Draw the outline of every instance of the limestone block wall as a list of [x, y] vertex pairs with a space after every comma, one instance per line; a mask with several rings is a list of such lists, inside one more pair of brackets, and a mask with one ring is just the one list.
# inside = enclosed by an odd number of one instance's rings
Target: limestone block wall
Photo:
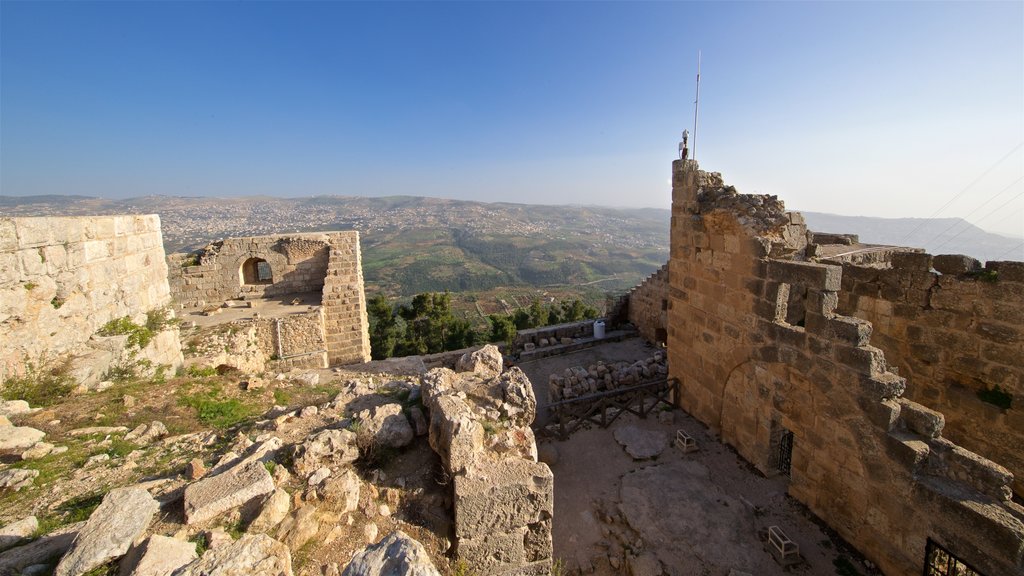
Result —
[[269, 358], [276, 358], [275, 368], [282, 370], [294, 368], [324, 368], [328, 366], [323, 311], [318, 307], [309, 311], [276, 318], [259, 318], [254, 322], [261, 351]]
[[628, 312], [628, 321], [635, 326], [642, 337], [649, 342], [656, 343], [665, 342], [667, 338], [667, 329], [669, 294], [669, 275], [667, 263], [636, 287], [629, 293]]
[[582, 320], [584, 321], [573, 322], [535, 328], [519, 330], [513, 342], [513, 350], [522, 351], [525, 345], [529, 343], [537, 347], [553, 346], [560, 343], [563, 338], [592, 338], [594, 334], [594, 324], [596, 320]]
[[[183, 308], [214, 304], [241, 297], [267, 297], [304, 292], [317, 292], [322, 290], [327, 269], [329, 252], [333, 236], [359, 234], [355, 232], [330, 232], [232, 238], [210, 244], [196, 255], [175, 254], [168, 258], [169, 280], [174, 301]], [[251, 278], [246, 282], [244, 265], [252, 259], [264, 260], [269, 266], [272, 278], [269, 282]]]
[[367, 362], [371, 360], [368, 322], [361, 265], [361, 257], [358, 232], [330, 233], [329, 240], [330, 244], [329, 255], [323, 289], [322, 304], [328, 360], [331, 365]]
[[741, 195], [722, 182], [720, 175], [702, 172], [692, 160], [674, 162], [673, 178], [668, 345], [669, 375], [680, 381], [680, 406], [715, 430], [745, 458], [766, 474], [779, 470], [789, 474], [789, 492], [889, 575], [921, 575], [929, 539], [989, 576], [1008, 576], [1024, 572], [1024, 508], [1011, 501], [1012, 474], [1005, 468], [942, 438], [942, 415], [902, 397], [907, 381], [889, 369], [884, 352], [871, 343], [872, 325], [869, 321], [837, 313], [843, 268], [801, 260], [808, 236], [799, 215], [786, 212], [776, 197]]
[[[111, 320], [128, 316], [141, 325], [145, 322], [145, 313], [169, 305], [171, 301], [158, 215], [133, 216], [16, 218], [0, 218], [0, 381], [8, 375], [21, 373], [27, 362], [80, 356], [94, 358], [85, 371], [95, 377], [119, 356], [119, 351], [104, 350], [111, 340], [96, 344], [97, 348], [87, 346], [101, 327]], [[158, 364], [181, 365], [182, 357], [175, 330], [159, 334], [140, 356]]]
[[906, 397], [942, 412], [945, 416], [944, 435], [968, 449], [999, 462], [1015, 474], [1015, 493], [1024, 496], [1024, 387], [1024, 262], [989, 262], [984, 269], [978, 261], [964, 256], [915, 253], [896, 253], [887, 262], [873, 266], [843, 263], [842, 289], [839, 293], [838, 311], [870, 321], [873, 328], [872, 343], [884, 351], [887, 361], [899, 369], [899, 374], [908, 380]]

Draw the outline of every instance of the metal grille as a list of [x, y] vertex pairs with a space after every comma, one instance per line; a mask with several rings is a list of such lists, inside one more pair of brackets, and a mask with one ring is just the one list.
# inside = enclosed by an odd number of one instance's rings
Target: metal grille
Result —
[[791, 471], [792, 454], [794, 437], [792, 432], [787, 430], [783, 430], [780, 436], [778, 445], [777, 470], [789, 478]]
[[982, 574], [965, 563], [938, 544], [932, 540], [928, 538], [926, 553], [924, 576], [983, 576]]

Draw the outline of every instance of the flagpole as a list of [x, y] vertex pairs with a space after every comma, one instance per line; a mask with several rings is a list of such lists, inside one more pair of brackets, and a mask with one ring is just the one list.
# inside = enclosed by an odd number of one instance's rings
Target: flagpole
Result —
[[697, 134], [698, 122], [699, 100], [700, 71], [701, 65], [701, 52], [699, 49], [698, 54], [698, 63], [696, 81], [696, 91], [694, 121], [693, 144], [691, 158], [696, 161], [696, 152]]

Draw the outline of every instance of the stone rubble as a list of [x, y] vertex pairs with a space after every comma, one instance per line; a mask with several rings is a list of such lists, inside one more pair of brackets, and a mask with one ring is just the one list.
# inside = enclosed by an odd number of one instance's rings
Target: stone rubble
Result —
[[555, 402], [574, 398], [606, 390], [612, 390], [666, 377], [668, 373], [666, 357], [662, 352], [656, 352], [652, 357], [632, 363], [622, 362], [607, 364], [600, 362], [585, 368], [577, 366], [565, 369], [563, 375], [552, 374], [549, 378], [548, 388], [549, 402]]
[[422, 545], [417, 541], [400, 530], [395, 530], [376, 544], [367, 547], [356, 554], [340, 576], [440, 576]]

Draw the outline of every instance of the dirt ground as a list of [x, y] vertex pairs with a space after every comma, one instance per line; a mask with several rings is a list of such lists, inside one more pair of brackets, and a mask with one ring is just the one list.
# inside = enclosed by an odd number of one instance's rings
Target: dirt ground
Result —
[[[721, 576], [744, 572], [753, 575], [812, 574], [875, 574], [869, 564], [786, 493], [788, 477], [765, 478], [709, 433], [701, 423], [676, 408], [642, 419], [626, 413], [607, 429], [596, 427], [578, 431], [565, 440], [541, 440], [541, 453], [558, 452], [551, 466], [555, 476], [554, 555], [563, 561], [568, 573], [657, 575], [658, 566], [670, 576], [698, 575]], [[576, 354], [536, 361], [521, 366], [535, 384], [546, 383], [548, 374], [568, 366], [646, 358], [656, 350], [637, 339], [592, 348]], [[636, 461], [615, 441], [615, 431], [630, 426], [664, 435], [668, 445], [659, 457]], [[764, 543], [768, 526], [779, 526], [798, 546], [804, 562], [784, 570], [769, 553]], [[696, 439], [700, 450], [685, 454], [671, 442], [680, 428]], [[539, 401], [546, 397], [538, 391]]]

